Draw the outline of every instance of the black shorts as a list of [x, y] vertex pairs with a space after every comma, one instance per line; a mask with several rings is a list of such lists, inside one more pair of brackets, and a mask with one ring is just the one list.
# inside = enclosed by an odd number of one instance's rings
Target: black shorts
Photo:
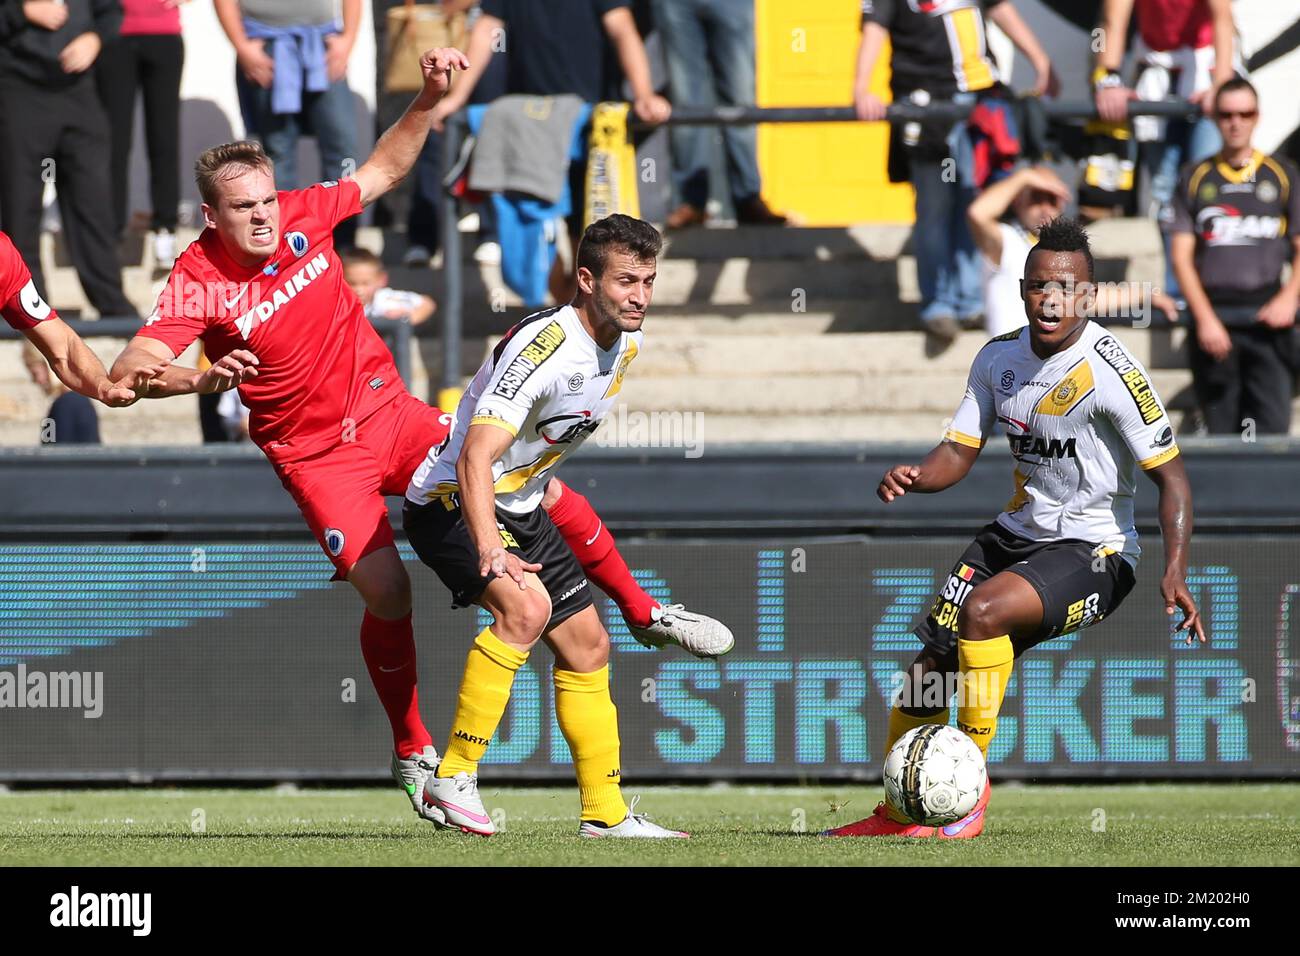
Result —
[[[403, 523], [408, 539], [422, 562], [432, 568], [453, 596], [453, 607], [466, 607], [476, 603], [493, 578], [479, 576], [479, 555], [463, 519], [458, 496], [447, 496], [420, 506], [408, 500], [404, 503]], [[553, 602], [548, 629], [593, 604], [589, 584], [577, 559], [543, 509], [539, 508], [526, 515], [516, 515], [498, 508], [495, 514], [505, 550], [529, 562], [541, 564], [543, 569], [536, 573]]]
[[1133, 568], [1120, 554], [1101, 552], [1095, 544], [1069, 539], [1039, 543], [1018, 536], [995, 521], [980, 531], [948, 576], [927, 617], [914, 631], [923, 644], [955, 667], [958, 616], [963, 602], [976, 585], [1005, 570], [1023, 577], [1035, 588], [1043, 604], [1044, 616], [1039, 628], [1031, 635], [1011, 635], [1016, 656], [1040, 642], [1096, 624], [1115, 611], [1136, 583]]

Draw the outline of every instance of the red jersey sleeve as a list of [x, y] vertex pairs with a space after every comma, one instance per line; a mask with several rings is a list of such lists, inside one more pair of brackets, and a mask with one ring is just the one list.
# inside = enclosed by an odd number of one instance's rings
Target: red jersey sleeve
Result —
[[177, 262], [159, 296], [154, 308], [137, 334], [159, 340], [171, 349], [174, 356], [178, 356], [198, 337], [205, 331], [215, 309], [215, 302], [222, 293], [228, 293], [228, 284], [217, 281], [205, 281], [191, 272], [186, 263], [187, 252]]
[[11, 327], [20, 331], [32, 329], [43, 320], [57, 318], [57, 314], [42, 298], [36, 289], [28, 268], [8, 236], [0, 231], [0, 312]]
[[360, 188], [354, 179], [346, 179], [339, 181], [328, 181], [315, 184], [297, 193], [309, 214], [323, 222], [331, 229], [343, 220], [360, 213], [363, 209], [360, 199]]

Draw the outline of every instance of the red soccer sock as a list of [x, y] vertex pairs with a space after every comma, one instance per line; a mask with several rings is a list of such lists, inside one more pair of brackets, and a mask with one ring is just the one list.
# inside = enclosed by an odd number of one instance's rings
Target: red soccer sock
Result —
[[562, 490], [560, 497], [546, 512], [580, 562], [588, 579], [614, 600], [629, 623], [641, 627], [651, 624], [651, 611], [658, 603], [639, 586], [617, 548], [613, 536], [596, 514], [585, 497], [556, 479]]
[[431, 744], [431, 738], [421, 719], [418, 708], [416, 657], [411, 614], [397, 620], [387, 620], [374, 616], [367, 610], [364, 615], [360, 633], [362, 653], [373, 684], [390, 721], [394, 738], [394, 748], [399, 757], [407, 757]]

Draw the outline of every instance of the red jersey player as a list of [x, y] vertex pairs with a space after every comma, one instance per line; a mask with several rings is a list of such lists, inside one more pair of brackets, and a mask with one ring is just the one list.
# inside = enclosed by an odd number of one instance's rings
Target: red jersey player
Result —
[[[394, 187], [411, 170], [428, 133], [432, 108], [448, 89], [451, 69], [465, 69], [465, 56], [450, 48], [423, 55], [424, 88], [351, 179], [277, 193], [270, 161], [256, 143], [235, 143], [208, 149], [195, 164], [207, 230], [179, 256], [153, 314], [114, 365], [117, 373], [178, 355], [196, 338], [202, 339], [206, 354], [221, 366], [222, 388], [238, 387], [249, 412], [250, 438], [262, 448], [336, 569], [335, 580], [348, 580], [366, 601], [360, 634], [363, 658], [394, 731], [393, 773], [418, 814], [441, 825], [442, 811], [422, 805], [421, 791], [438, 758], [418, 711], [409, 578], [396, 549], [383, 495], [403, 495], [414, 471], [448, 433], [451, 418], [407, 393], [386, 347], [365, 318], [362, 305], [344, 281], [342, 264], [332, 245], [333, 227]], [[677, 607], [662, 608], [637, 585], [587, 499], [554, 481], [548, 490], [549, 514], [593, 581], [616, 600], [638, 640], [694, 647], [696, 634], [722, 625]], [[171, 365], [150, 385], [150, 398], [197, 391], [199, 373]]]
[[44, 356], [60, 381], [70, 389], [113, 407], [123, 407], [132, 404], [154, 376], [161, 374], [167, 363], [158, 360], [140, 367], [117, 382], [110, 381], [101, 361], [43, 299], [36, 289], [28, 268], [8, 236], [0, 231], [0, 312], [11, 327], [23, 333]]

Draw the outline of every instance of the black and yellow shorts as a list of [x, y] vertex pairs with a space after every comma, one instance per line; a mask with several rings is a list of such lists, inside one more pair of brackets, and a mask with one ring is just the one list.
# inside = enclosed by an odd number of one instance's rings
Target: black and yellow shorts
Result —
[[1134, 569], [1121, 555], [1080, 540], [1069, 539], [1041, 542], [1022, 538], [995, 521], [981, 530], [954, 566], [925, 620], [913, 631], [925, 646], [945, 659], [956, 654], [958, 617], [964, 600], [976, 586], [1004, 570], [1021, 576], [1035, 588], [1043, 604], [1044, 616], [1040, 627], [1031, 635], [1011, 635], [1017, 658], [1027, 648], [1052, 638], [1096, 624], [1115, 611], [1135, 585]]
[[[453, 494], [421, 505], [406, 500], [403, 511], [403, 525], [410, 542], [422, 562], [432, 569], [452, 594], [454, 607], [466, 607], [476, 603], [492, 579], [479, 574], [479, 554], [465, 524], [457, 495]], [[552, 613], [548, 626], [552, 627], [593, 604], [589, 584], [576, 557], [543, 509], [539, 507], [527, 515], [518, 515], [496, 508], [496, 516], [504, 548], [524, 560], [542, 565], [537, 575], [552, 600]]]

